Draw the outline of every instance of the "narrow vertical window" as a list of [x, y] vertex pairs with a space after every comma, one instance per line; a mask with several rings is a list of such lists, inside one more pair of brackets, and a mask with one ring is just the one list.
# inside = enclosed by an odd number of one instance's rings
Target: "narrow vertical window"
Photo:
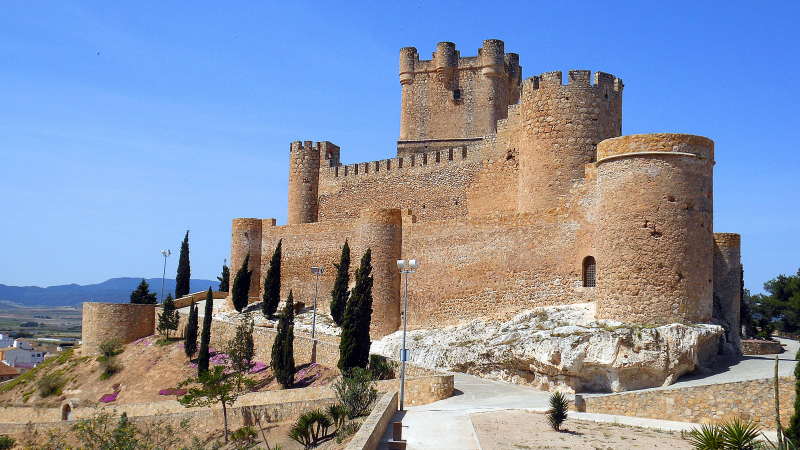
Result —
[[588, 255], [583, 262], [583, 286], [586, 287], [592, 287], [592, 288], [596, 286], [596, 263], [594, 257]]

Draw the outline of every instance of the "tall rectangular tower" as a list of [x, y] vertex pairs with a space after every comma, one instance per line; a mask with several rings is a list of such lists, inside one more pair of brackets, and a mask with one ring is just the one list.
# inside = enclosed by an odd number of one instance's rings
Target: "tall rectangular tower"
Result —
[[503, 40], [485, 40], [476, 57], [461, 57], [454, 44], [449, 42], [440, 42], [431, 60], [420, 61], [416, 48], [407, 47], [400, 50], [400, 81], [402, 86], [401, 109], [401, 128], [398, 143], [398, 156], [406, 156], [414, 153], [456, 147], [479, 141], [487, 134], [495, 133], [497, 120], [507, 118], [509, 105], [518, 103], [522, 73], [518, 54], [505, 53]]

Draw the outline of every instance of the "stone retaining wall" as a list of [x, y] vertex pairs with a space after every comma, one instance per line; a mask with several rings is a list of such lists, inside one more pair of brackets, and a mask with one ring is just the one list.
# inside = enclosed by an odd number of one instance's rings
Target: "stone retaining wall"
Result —
[[386, 393], [383, 397], [379, 399], [372, 411], [348, 445], [345, 450], [375, 450], [380, 443], [383, 434], [387, 426], [394, 414], [398, 409], [398, 400], [399, 396], [397, 391], [392, 391]]
[[782, 349], [781, 343], [777, 341], [755, 340], [741, 340], [741, 346], [743, 355], [764, 355], [781, 353]]
[[[583, 396], [585, 412], [621, 415], [695, 423], [716, 423], [736, 417], [761, 423], [770, 428], [774, 428], [775, 415], [774, 396], [774, 378], [670, 389], [656, 389], [618, 394]], [[779, 378], [779, 390], [782, 424], [787, 425], [792, 412], [795, 395], [795, 378], [791, 376]]]
[[[181, 308], [190, 306], [191, 302], [194, 301], [195, 303], [206, 300], [207, 296], [207, 291], [200, 291], [202, 292], [192, 293], [180, 298], [175, 300], [175, 308]], [[212, 295], [215, 300], [226, 299], [229, 294], [228, 292], [212, 291]]]

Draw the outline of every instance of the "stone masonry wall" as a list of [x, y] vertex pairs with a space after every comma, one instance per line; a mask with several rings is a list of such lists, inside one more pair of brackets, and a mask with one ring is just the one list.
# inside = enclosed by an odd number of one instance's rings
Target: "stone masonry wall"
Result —
[[[696, 423], [716, 423], [736, 417], [761, 423], [765, 427], [774, 428], [775, 420], [774, 393], [774, 378], [671, 389], [657, 389], [626, 393], [584, 397], [586, 412], [621, 415]], [[795, 398], [794, 377], [780, 377], [779, 382], [779, 390], [781, 410], [781, 423], [786, 426], [792, 413], [792, 406]]]
[[416, 49], [411, 47], [402, 49], [400, 53], [401, 113], [400, 137], [398, 143], [398, 156], [405, 156], [417, 151], [426, 151], [437, 140], [478, 137], [494, 132], [497, 120], [507, 117], [508, 106], [517, 102], [521, 72], [518, 54], [505, 54], [504, 42], [497, 40], [485, 40], [476, 57], [461, 57], [454, 44], [449, 42], [440, 42], [431, 60], [420, 60]]
[[716, 322], [721, 324], [725, 329], [727, 340], [737, 353], [740, 346], [741, 335], [740, 316], [742, 282], [740, 235], [732, 233], [714, 233], [714, 256], [713, 317]]
[[82, 317], [82, 350], [84, 355], [99, 355], [99, 345], [114, 338], [121, 343], [126, 344], [140, 338], [153, 334], [155, 330], [155, 305], [145, 305], [125, 303], [100, 303], [84, 302]]
[[713, 142], [704, 137], [676, 134], [651, 134], [626, 136], [603, 141], [598, 147], [597, 182], [599, 204], [595, 240], [597, 244], [597, 317], [631, 323], [670, 323], [679, 321], [706, 322], [712, 318], [713, 255], [713, 188], [712, 184]]

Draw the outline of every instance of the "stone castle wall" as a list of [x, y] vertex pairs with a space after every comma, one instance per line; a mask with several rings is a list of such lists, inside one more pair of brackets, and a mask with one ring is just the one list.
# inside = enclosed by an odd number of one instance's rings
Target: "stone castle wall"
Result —
[[619, 320], [628, 323], [666, 323], [679, 321], [706, 322], [712, 318], [713, 259], [713, 196], [712, 191], [713, 142], [703, 137], [673, 134], [653, 134], [628, 136], [602, 141], [598, 148], [597, 178], [599, 209], [595, 239], [597, 243], [597, 314], [599, 318]]
[[713, 317], [725, 328], [727, 341], [736, 349], [741, 348], [740, 309], [742, 289], [741, 248], [741, 238], [739, 234], [731, 233], [714, 233], [714, 294]]
[[155, 330], [155, 305], [146, 305], [126, 303], [98, 303], [84, 302], [82, 317], [82, 349], [84, 355], [99, 355], [99, 347], [102, 343], [115, 339], [122, 344], [126, 344], [146, 336], [152, 335]]
[[401, 115], [400, 136], [398, 142], [398, 156], [440, 149], [442, 144], [451, 146], [455, 139], [474, 139], [495, 132], [497, 120], [506, 118], [509, 105], [517, 103], [522, 70], [519, 64], [519, 56], [512, 53], [506, 54], [503, 41], [495, 40], [485, 40], [476, 57], [461, 57], [454, 44], [449, 42], [440, 42], [431, 60], [420, 60], [416, 49], [411, 46], [400, 51]]

